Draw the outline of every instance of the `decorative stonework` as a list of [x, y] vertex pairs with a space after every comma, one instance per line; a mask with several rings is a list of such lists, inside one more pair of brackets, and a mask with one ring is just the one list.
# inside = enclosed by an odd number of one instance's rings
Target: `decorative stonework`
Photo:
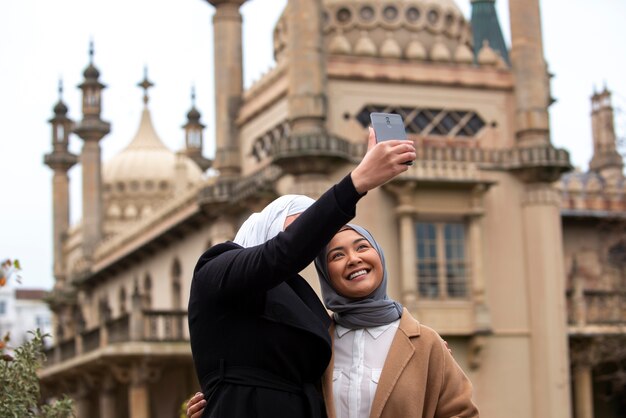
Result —
[[425, 136], [443, 136], [449, 138], [457, 137], [466, 139], [475, 137], [487, 123], [484, 120], [480, 115], [473, 111], [468, 110], [452, 109], [414, 108], [403, 106], [395, 106], [375, 104], [369, 104], [362, 108], [355, 116], [358, 122], [365, 128], [370, 125], [369, 114], [372, 112], [395, 113], [400, 114], [404, 121], [407, 133]]
[[558, 192], [551, 184], [545, 183], [540, 183], [538, 184], [531, 184], [526, 186], [526, 191], [523, 200], [523, 206], [540, 206], [551, 205], [560, 207], [560, 196]]
[[[322, 20], [325, 46], [329, 54], [365, 56], [396, 59], [425, 60], [463, 64], [473, 64], [471, 27], [458, 7], [451, 2], [445, 3], [428, 0], [414, 0], [409, 2], [389, 1], [372, 2], [355, 0], [356, 1], [327, 2], [324, 6]], [[288, 40], [288, 26], [284, 14], [279, 20], [274, 31], [274, 54], [278, 63], [284, 59]], [[464, 46], [462, 53], [456, 53]], [[468, 50], [470, 54], [470, 60], [466, 55]]]

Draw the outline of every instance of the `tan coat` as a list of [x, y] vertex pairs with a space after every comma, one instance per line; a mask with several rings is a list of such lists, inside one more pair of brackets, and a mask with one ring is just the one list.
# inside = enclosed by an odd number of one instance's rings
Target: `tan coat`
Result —
[[[372, 405], [370, 418], [397, 418], [414, 417], [429, 418], [478, 417], [479, 413], [472, 400], [472, 385], [443, 343], [441, 337], [432, 329], [420, 324], [404, 309], [399, 326], [392, 343], [383, 368]], [[332, 379], [334, 359], [332, 357], [323, 379], [322, 387], [327, 408], [328, 418], [336, 418], [333, 400]], [[334, 324], [331, 328], [331, 335], [334, 335]]]

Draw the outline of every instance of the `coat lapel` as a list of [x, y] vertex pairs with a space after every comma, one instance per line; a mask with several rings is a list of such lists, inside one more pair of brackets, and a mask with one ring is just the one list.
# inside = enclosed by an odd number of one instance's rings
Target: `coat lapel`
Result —
[[[333, 384], [334, 358], [334, 348], [333, 350], [330, 361], [326, 370], [322, 378], [322, 391], [326, 408], [327, 414], [327, 418], [336, 418], [335, 412], [333, 392]], [[336, 323], [332, 322], [329, 328], [329, 334], [331, 339], [331, 343], [334, 344], [335, 328], [335, 324]]]
[[[419, 323], [413, 319], [405, 308], [402, 315], [398, 329], [395, 335], [386, 358], [374, 398], [370, 415], [370, 418], [376, 418], [381, 416], [384, 407], [395, 385], [406, 366], [415, 353], [415, 349], [409, 338], [420, 336]], [[332, 378], [332, 369], [331, 371], [331, 380]]]

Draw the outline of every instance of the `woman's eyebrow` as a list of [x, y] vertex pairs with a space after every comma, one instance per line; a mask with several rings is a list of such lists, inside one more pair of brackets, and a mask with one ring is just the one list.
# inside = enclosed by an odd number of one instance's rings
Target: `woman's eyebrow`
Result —
[[[334, 251], [341, 250], [345, 247], [341, 246], [337, 246], [327, 251], [327, 255], [333, 252]], [[353, 245], [359, 242], [364, 240], [367, 241], [367, 239], [363, 237], [357, 239], [352, 242]], [[368, 242], [369, 244], [369, 241]]]

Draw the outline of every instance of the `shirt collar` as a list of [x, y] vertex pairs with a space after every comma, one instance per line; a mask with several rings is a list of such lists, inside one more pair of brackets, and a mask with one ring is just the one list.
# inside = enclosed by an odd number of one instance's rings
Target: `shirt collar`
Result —
[[[364, 328], [372, 337], [372, 338], [376, 339], [391, 327], [397, 328], [399, 324], [399, 320], [381, 326]], [[336, 332], [338, 337], [341, 338], [349, 332], [355, 330], [348, 328], [344, 327], [336, 323]]]

